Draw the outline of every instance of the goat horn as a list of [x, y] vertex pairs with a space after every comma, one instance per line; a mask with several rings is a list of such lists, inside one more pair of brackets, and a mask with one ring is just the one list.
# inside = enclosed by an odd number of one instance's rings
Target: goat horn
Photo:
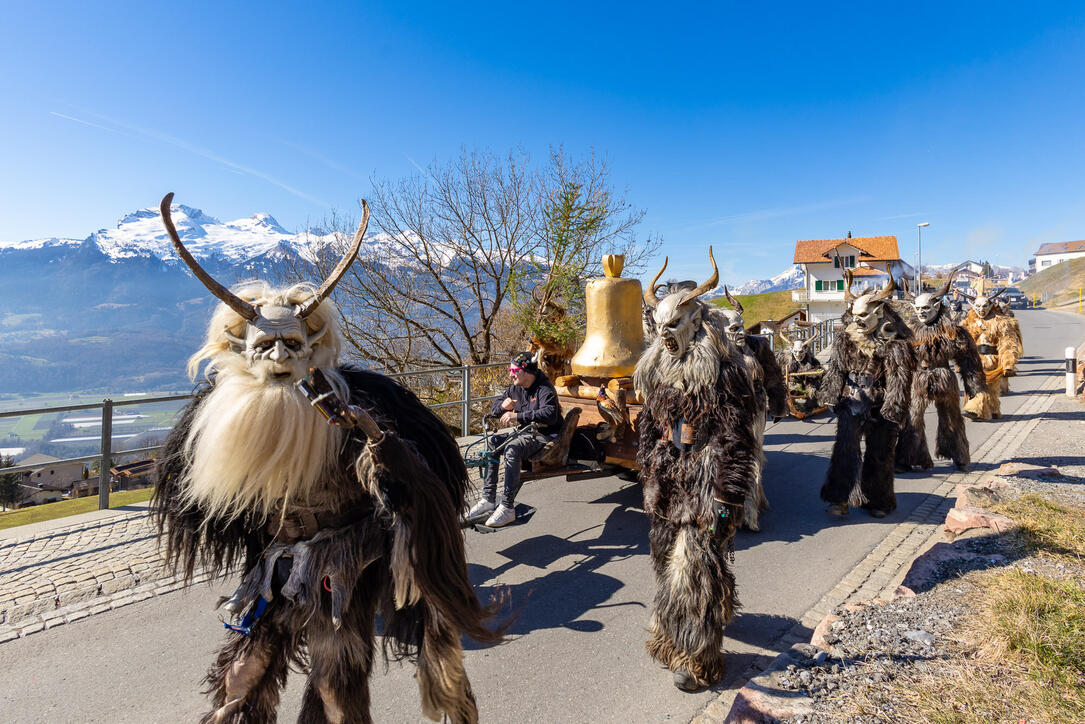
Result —
[[961, 268], [954, 268], [948, 275], [946, 283], [937, 295], [938, 298], [942, 298], [948, 294], [951, 288], [953, 282], [956, 276], [959, 272]]
[[822, 332], [820, 331], [811, 336], [802, 343], [804, 348], [811, 344], [815, 340], [822, 336]]
[[778, 327], [773, 325], [769, 325], [763, 322], [761, 326], [766, 326], [770, 328], [774, 334], [778, 335], [782, 339], [784, 343], [790, 346], [792, 343], [792, 341], [787, 335], [782, 327]]
[[662, 267], [652, 280], [650, 284], [645, 288], [643, 295], [644, 300], [648, 307], [654, 309], [658, 304], [658, 300], [655, 295], [656, 284], [664, 272], [668, 263], [669, 257], [665, 257], [664, 263]]
[[843, 276], [845, 281], [844, 298], [845, 303], [849, 304], [854, 301], [856, 297], [852, 294], [851, 289], [853, 281], [853, 276], [850, 270], [847, 269], [843, 269]]
[[300, 319], [304, 319], [310, 315], [325, 298], [327, 298], [355, 259], [362, 243], [368, 224], [370, 213], [366, 200], [361, 200], [363, 215], [350, 247], [346, 253], [329, 276], [312, 296], [298, 307], [295, 316]]
[[[710, 244], [709, 251], [710, 262], [713, 268], [713, 272], [709, 279], [692, 290], [686, 293], [686, 294], [678, 306], [685, 304], [713, 289], [717, 286], [719, 278], [718, 269], [712, 253], [712, 247]], [[741, 313], [741, 309], [736, 310]]]
[[726, 297], [733, 307], [740, 315], [744, 313], [743, 308], [741, 304], [729, 291], [726, 285], [724, 287]]
[[883, 289], [876, 293], [874, 297], [875, 300], [886, 300], [892, 297], [892, 295], [896, 290], [896, 283], [891, 268], [887, 268], [889, 279]]
[[246, 320], [251, 322], [258, 317], [258, 313], [254, 306], [236, 296], [232, 292], [209, 275], [198, 263], [188, 250], [182, 244], [171, 217], [171, 204], [175, 193], [170, 192], [161, 200], [160, 209], [164, 225], [170, 237], [176, 252], [181, 259], [190, 269], [196, 278], [204, 284], [210, 292]]
[[991, 294], [987, 299], [992, 300], [999, 296], [1006, 291], [1007, 287], [1003, 287], [993, 294]]

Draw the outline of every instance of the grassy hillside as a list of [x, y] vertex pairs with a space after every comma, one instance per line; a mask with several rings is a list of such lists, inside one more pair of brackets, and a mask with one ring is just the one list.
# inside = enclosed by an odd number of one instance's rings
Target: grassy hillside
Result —
[[[777, 320], [801, 307], [801, 305], [792, 301], [792, 291], [778, 291], [760, 294], [742, 295], [735, 295], [744, 308], [743, 319], [747, 327], [767, 319]], [[721, 297], [712, 301], [718, 306], [729, 306], [725, 297]]]
[[1050, 294], [1052, 298], [1047, 302], [1050, 307], [1077, 301], [1079, 290], [1085, 289], [1085, 258], [1079, 258], [1055, 265], [1042, 271], [1022, 282], [1018, 285], [1021, 290], [1029, 296]]

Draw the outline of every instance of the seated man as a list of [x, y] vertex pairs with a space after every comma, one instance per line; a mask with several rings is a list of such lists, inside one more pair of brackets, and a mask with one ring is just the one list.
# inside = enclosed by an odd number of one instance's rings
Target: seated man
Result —
[[515, 497], [519, 490], [522, 461], [528, 459], [542, 449], [561, 430], [562, 418], [556, 392], [552, 383], [540, 369], [530, 354], [521, 352], [510, 364], [509, 373], [512, 383], [506, 391], [504, 399], [495, 401], [490, 414], [499, 417], [502, 426], [516, 426], [518, 430], [533, 422], [538, 424], [539, 432], [512, 432], [492, 435], [490, 445], [495, 448], [507, 442], [502, 449], [501, 456], [505, 473], [505, 481], [500, 504], [495, 507], [499, 466], [495, 460], [484, 471], [483, 496], [467, 513], [466, 520], [477, 522], [487, 515], [484, 525], [491, 527], [501, 527], [515, 521]]

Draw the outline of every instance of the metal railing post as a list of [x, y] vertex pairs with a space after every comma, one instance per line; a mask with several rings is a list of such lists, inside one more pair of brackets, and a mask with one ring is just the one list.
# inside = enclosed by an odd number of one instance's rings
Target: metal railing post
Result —
[[469, 365], [464, 365], [461, 373], [463, 405], [462, 412], [461, 429], [462, 437], [470, 436], [471, 410], [470, 406], [471, 400], [471, 369]]
[[103, 400], [102, 407], [101, 442], [101, 453], [99, 483], [99, 498], [98, 509], [104, 510], [109, 508], [111, 453], [111, 435], [113, 401], [108, 398]]

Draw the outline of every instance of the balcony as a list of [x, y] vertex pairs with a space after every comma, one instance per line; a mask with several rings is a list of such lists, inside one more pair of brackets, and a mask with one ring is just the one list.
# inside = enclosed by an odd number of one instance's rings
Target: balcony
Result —
[[817, 291], [813, 291], [806, 289], [800, 289], [792, 291], [792, 298], [793, 302], [802, 304], [814, 302], [843, 302], [845, 293], [841, 290]]

